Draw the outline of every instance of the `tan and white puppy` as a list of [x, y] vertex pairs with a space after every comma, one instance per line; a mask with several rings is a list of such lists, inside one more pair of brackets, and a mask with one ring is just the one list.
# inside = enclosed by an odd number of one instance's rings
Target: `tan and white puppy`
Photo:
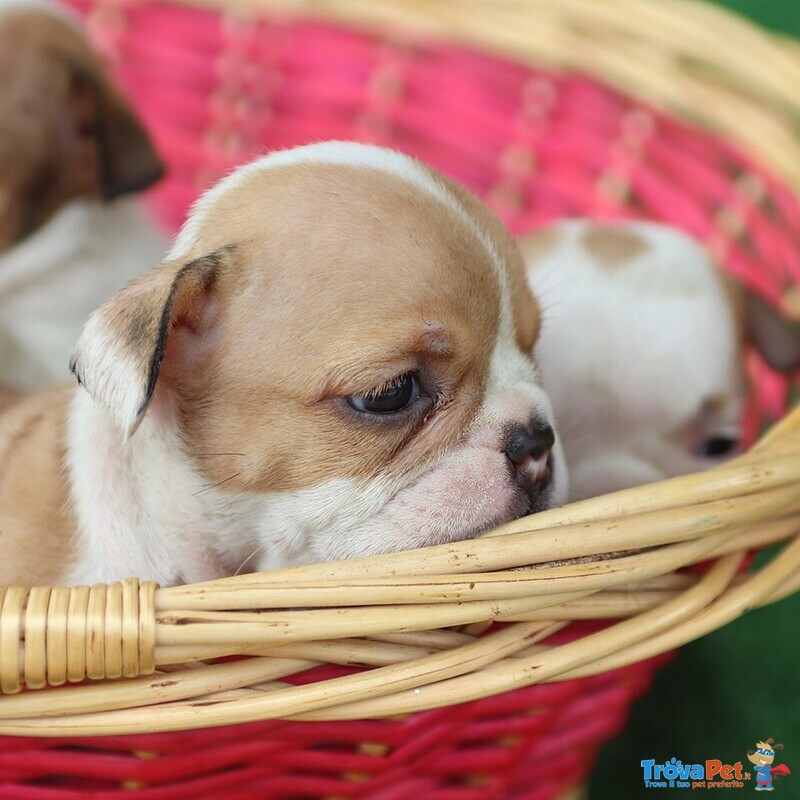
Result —
[[137, 204], [126, 196], [152, 184], [164, 171], [148, 137], [129, 105], [109, 81], [98, 57], [92, 52], [75, 20], [54, 6], [31, 0], [0, 0], [0, 382], [29, 390], [69, 377], [67, 366], [70, 352], [88, 314], [123, 284], [161, 258], [167, 244]]
[[536, 352], [546, 390], [554, 405], [571, 477], [571, 499], [579, 499], [706, 468], [738, 452], [746, 387], [742, 349], [747, 342], [754, 345], [772, 366], [787, 371], [800, 365], [800, 332], [772, 312], [768, 305], [718, 273], [705, 249], [684, 233], [660, 224], [644, 222], [605, 224], [583, 220], [572, 220], [541, 229], [520, 242], [528, 265], [528, 282], [543, 306], [543, 324]]
[[[568, 491], [562, 453], [554, 437], [552, 411], [529, 355], [538, 333], [538, 309], [528, 290], [520, 251], [495, 217], [474, 197], [409, 157], [376, 146], [330, 142], [274, 153], [233, 173], [200, 199], [165, 262], [121, 291], [91, 316], [78, 342], [72, 368], [84, 388], [22, 401], [0, 418], [0, 528], [5, 536], [0, 583], [111, 581], [132, 575], [172, 584], [288, 565], [412, 548], [471, 537], [496, 524], [563, 502]], [[62, 430], [67, 451], [55, 453]]]

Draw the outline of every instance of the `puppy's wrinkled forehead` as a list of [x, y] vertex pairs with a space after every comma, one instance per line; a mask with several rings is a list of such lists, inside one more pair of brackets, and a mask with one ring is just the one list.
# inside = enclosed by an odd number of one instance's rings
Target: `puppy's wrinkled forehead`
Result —
[[[183, 259], [191, 250], [202, 249], [204, 235], [221, 228], [213, 219], [227, 206], [240, 205], [254, 199], [263, 204], [270, 201], [269, 193], [280, 191], [289, 167], [293, 171], [300, 170], [304, 178], [294, 185], [301, 193], [300, 201], [307, 203], [317, 194], [319, 198], [344, 202], [358, 196], [360, 187], [348, 185], [360, 174], [371, 182], [370, 200], [390, 198], [400, 184], [404, 184], [407, 191], [426, 195], [438, 201], [441, 211], [447, 209], [479, 238], [491, 257], [494, 269], [502, 268], [501, 259], [489, 234], [482, 228], [454, 191], [422, 164], [401, 153], [376, 146], [344, 141], [331, 141], [275, 152], [238, 169], [203, 195], [193, 209], [189, 219], [181, 230], [171, 254], [172, 259]], [[336, 168], [332, 175], [337, 188], [327, 190], [327, 198], [322, 197], [322, 188], [315, 192], [320, 168]], [[277, 169], [283, 171], [276, 181], [274, 173]]]
[[[237, 237], [239, 241], [247, 241], [285, 203], [280, 221], [294, 232], [303, 225], [346, 221], [345, 232], [364, 227], [370, 219], [388, 229], [402, 216], [425, 228], [444, 223], [447, 229], [459, 228], [461, 237], [468, 236], [488, 260], [493, 271], [502, 272], [504, 265], [491, 237], [453, 192], [423, 165], [400, 153], [373, 146], [347, 142], [325, 142], [287, 151], [278, 151], [238, 170], [206, 193], [199, 201], [177, 239], [171, 257], [180, 260], [190, 253], [213, 248], [215, 238]], [[432, 210], [434, 215], [427, 226], [421, 224]], [[236, 214], [242, 215], [242, 222], [237, 225]]]
[[249, 288], [242, 296], [268, 298], [272, 324], [280, 323], [300, 329], [335, 324], [345, 326], [338, 333], [348, 340], [347, 331], [356, 330], [361, 342], [382, 339], [393, 321], [458, 330], [469, 328], [490, 343], [495, 340], [501, 309], [509, 303], [506, 267], [490, 236], [449, 190], [422, 167], [400, 155], [380, 150], [381, 161], [371, 162], [372, 148], [357, 146], [363, 161], [350, 162], [301, 159], [290, 163], [271, 156], [238, 173], [205, 196], [178, 239], [172, 257], [180, 260], [233, 246], [249, 267], [241, 273]]

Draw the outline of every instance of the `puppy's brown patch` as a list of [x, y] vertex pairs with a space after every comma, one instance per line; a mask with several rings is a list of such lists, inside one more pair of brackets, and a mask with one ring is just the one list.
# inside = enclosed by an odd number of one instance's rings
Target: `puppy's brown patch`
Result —
[[638, 234], [623, 227], [607, 225], [593, 225], [586, 230], [581, 238], [581, 242], [586, 249], [597, 261], [601, 265], [607, 268], [617, 268], [623, 265], [649, 250], [650, 246], [647, 240]]
[[533, 268], [559, 246], [563, 239], [563, 233], [557, 226], [549, 226], [527, 233], [520, 241], [520, 248], [528, 266]]
[[23, 392], [0, 385], [0, 412], [5, 411], [18, 402], [25, 396]]
[[163, 169], [147, 136], [127, 104], [107, 80], [100, 60], [93, 54], [79, 31], [57, 14], [43, 9], [22, 6], [5, 12], [0, 20], [0, 253], [37, 229], [68, 201], [77, 197], [107, 199], [146, 187], [161, 176]]
[[75, 521], [68, 503], [68, 490], [65, 469], [65, 425], [68, 403], [74, 391], [70, 388], [52, 390], [18, 400], [0, 416], [0, 562], [0, 585], [32, 586], [57, 584], [62, 581], [74, 557], [72, 538], [75, 530]]
[[724, 394], [715, 394], [708, 397], [703, 403], [700, 413], [703, 417], [712, 417], [715, 415], [719, 415], [725, 408], [729, 401], [729, 400]]
[[490, 235], [507, 267], [511, 296], [511, 301], [517, 344], [523, 352], [530, 353], [538, 338], [541, 324], [540, 310], [536, 299], [528, 287], [526, 275], [526, 266], [520, 247], [500, 221], [478, 198], [468, 192], [460, 185], [451, 181], [446, 181], [447, 186], [479, 223]]
[[739, 347], [743, 349], [747, 333], [747, 327], [745, 303], [745, 294], [742, 286], [729, 274], [715, 266], [714, 275], [720, 286], [727, 300], [728, 305], [732, 309], [736, 335]]

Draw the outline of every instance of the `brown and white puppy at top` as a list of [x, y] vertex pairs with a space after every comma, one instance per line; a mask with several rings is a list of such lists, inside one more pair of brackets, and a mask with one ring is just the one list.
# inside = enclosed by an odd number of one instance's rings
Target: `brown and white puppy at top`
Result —
[[[12, 475], [0, 476], [0, 525], [6, 541], [0, 572], [1, 583], [110, 581], [133, 575], [169, 584], [210, 579], [235, 573], [420, 547], [472, 537], [497, 524], [565, 501], [567, 478], [550, 407], [529, 354], [538, 333], [538, 309], [525, 283], [523, 260], [511, 236], [477, 199], [406, 155], [378, 147], [342, 142], [327, 142], [272, 154], [233, 173], [198, 201], [166, 261], [125, 288], [90, 317], [77, 345], [72, 367], [83, 388], [28, 402], [26, 441], [38, 439], [38, 453], [61, 424], [65, 432], [69, 504], [51, 503], [49, 514], [15, 504]], [[50, 458], [38, 480], [57, 498], [59, 458]], [[0, 440], [16, 436], [8, 414], [0, 417]], [[14, 477], [26, 468], [18, 455]], [[13, 409], [21, 425], [23, 402]]]
[[800, 331], [778, 317], [767, 304], [718, 272], [706, 251], [685, 233], [661, 224], [645, 222], [606, 224], [584, 220], [571, 220], [543, 228], [521, 240], [530, 285], [542, 304], [542, 331], [535, 351], [546, 390], [554, 405], [570, 474], [572, 499], [580, 499], [709, 467], [739, 452], [746, 385], [742, 348], [753, 344], [773, 367], [788, 371], [800, 365]]
[[89, 313], [121, 286], [162, 257], [167, 244], [130, 194], [145, 188], [162, 176], [162, 166], [146, 133], [130, 107], [107, 77], [100, 59], [92, 52], [76, 21], [58, 7], [32, 0], [0, 0], [0, 383], [30, 390], [69, 377], [68, 364], [71, 349]]

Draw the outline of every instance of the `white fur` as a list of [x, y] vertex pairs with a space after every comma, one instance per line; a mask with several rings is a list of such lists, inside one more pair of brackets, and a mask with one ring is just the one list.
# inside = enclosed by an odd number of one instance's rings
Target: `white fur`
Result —
[[[166, 584], [209, 579], [233, 573], [410, 548], [468, 537], [521, 513], [520, 494], [511, 479], [513, 472], [502, 446], [503, 432], [512, 424], [528, 424], [534, 416], [552, 423], [552, 412], [529, 357], [520, 352], [514, 339], [506, 269], [492, 240], [450, 192], [413, 161], [400, 154], [365, 145], [328, 143], [269, 156], [232, 174], [198, 201], [169, 258], [186, 259], [205, 226], [214, 226], [214, 203], [256, 171], [274, 166], [313, 162], [371, 168], [406, 178], [413, 186], [441, 200], [447, 214], [454, 212], [485, 247], [500, 286], [498, 334], [491, 357], [483, 403], [463, 441], [432, 460], [402, 473], [362, 482], [335, 477], [303, 491], [243, 495], [223, 487], [208, 487], [191, 467], [167, 415], [147, 413], [134, 437], [120, 445], [119, 428], [127, 429], [133, 407], [124, 392], [116, 398], [113, 416], [80, 392], [69, 419], [70, 479], [79, 525], [79, 563], [68, 579], [79, 582], [114, 580], [132, 574]], [[551, 502], [563, 502], [568, 487], [560, 446], [552, 452], [555, 463]], [[95, 352], [103, 349], [102, 313], [84, 335]], [[107, 370], [102, 380], [133, 387], [123, 363], [119, 373]], [[94, 370], [98, 365], [83, 361], [82, 372]]]
[[81, 360], [77, 362], [72, 358], [73, 369], [77, 379], [90, 395], [109, 411], [122, 434], [122, 440], [126, 441], [136, 430], [146, 409], [143, 408], [147, 379], [129, 351], [110, 335], [107, 329], [105, 316], [99, 308], [93, 312], [83, 327], [79, 341]]
[[118, 426], [105, 410], [98, 407], [84, 391], [77, 392], [72, 404], [68, 428], [68, 467], [74, 510], [79, 521], [79, 559], [67, 579], [70, 583], [113, 581], [134, 575], [169, 584], [184, 581], [202, 581], [220, 577], [251, 551], [254, 539], [248, 540], [247, 517], [255, 515], [243, 497], [232, 510], [212, 491], [204, 497], [207, 486], [189, 467], [174, 430], [151, 414], [131, 442], [120, 444]]
[[69, 357], [82, 326], [89, 313], [130, 279], [161, 260], [166, 242], [134, 200], [121, 199], [107, 205], [79, 199], [68, 204], [40, 229], [0, 256], [0, 379], [6, 385], [28, 390], [69, 378]]
[[[528, 276], [531, 288], [538, 294], [543, 311], [543, 327], [536, 351], [545, 387], [555, 408], [570, 471], [574, 500], [703, 468], [714, 462], [697, 454], [703, 436], [738, 435], [744, 385], [733, 310], [708, 255], [696, 242], [677, 230], [647, 222], [625, 223], [625, 228], [648, 242], [648, 250], [623, 263], [608, 267], [599, 264], [583, 245], [582, 238], [593, 222], [569, 221], [555, 226], [561, 236], [555, 248], [530, 260]], [[701, 407], [708, 397], [724, 397], [727, 406], [718, 413], [702, 416]]]

